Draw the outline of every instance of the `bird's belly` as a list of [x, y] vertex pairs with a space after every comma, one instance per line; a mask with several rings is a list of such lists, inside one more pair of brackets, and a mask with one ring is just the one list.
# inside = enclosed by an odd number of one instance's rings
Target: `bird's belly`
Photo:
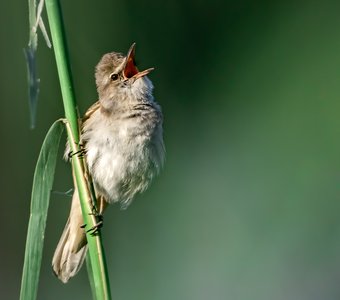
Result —
[[104, 196], [107, 202], [111, 203], [120, 201], [123, 205], [129, 204], [135, 194], [146, 189], [155, 172], [151, 158], [151, 154], [150, 143], [142, 137], [136, 137], [133, 139], [119, 138], [109, 139], [103, 136], [99, 139], [88, 141], [86, 152], [87, 161], [89, 168], [97, 193]]

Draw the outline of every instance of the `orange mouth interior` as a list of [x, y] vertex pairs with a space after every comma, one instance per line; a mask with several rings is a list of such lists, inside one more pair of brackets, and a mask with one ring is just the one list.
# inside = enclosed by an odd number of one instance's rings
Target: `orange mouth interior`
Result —
[[139, 73], [139, 72], [135, 64], [134, 60], [132, 56], [129, 57], [124, 70], [124, 76], [127, 78], [131, 78], [137, 74]]

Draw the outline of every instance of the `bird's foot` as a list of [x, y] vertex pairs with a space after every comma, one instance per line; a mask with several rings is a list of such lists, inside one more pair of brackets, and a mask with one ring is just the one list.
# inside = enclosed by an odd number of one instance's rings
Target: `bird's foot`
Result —
[[103, 225], [103, 220], [100, 220], [100, 221], [93, 226], [93, 227], [86, 231], [87, 232], [91, 234], [91, 236], [93, 236], [97, 235], [97, 234], [99, 230]]

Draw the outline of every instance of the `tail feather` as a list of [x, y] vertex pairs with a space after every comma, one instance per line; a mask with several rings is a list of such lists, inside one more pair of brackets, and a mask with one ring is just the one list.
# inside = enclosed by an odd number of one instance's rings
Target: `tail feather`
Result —
[[77, 191], [75, 191], [73, 197], [70, 215], [56, 249], [53, 257], [52, 264], [53, 271], [60, 280], [65, 283], [79, 271], [85, 259], [87, 251], [87, 243], [84, 231], [81, 227], [83, 220]]

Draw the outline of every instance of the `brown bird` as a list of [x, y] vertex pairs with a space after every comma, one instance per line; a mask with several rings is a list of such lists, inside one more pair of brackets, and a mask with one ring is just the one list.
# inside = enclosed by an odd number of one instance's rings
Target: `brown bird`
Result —
[[[155, 101], [152, 94], [153, 86], [147, 75], [153, 68], [142, 71], [138, 70], [135, 63], [135, 43], [130, 48], [126, 56], [115, 52], [105, 54], [96, 67], [95, 76], [99, 100], [90, 107], [82, 120], [81, 133], [81, 143], [84, 147], [85, 157], [89, 172], [92, 178], [101, 213], [108, 204], [119, 202], [124, 209], [130, 204], [135, 194], [142, 192], [146, 189], [154, 176], [159, 173], [164, 161], [165, 154], [162, 125], [163, 118], [160, 107]], [[54, 272], [61, 281], [65, 283], [78, 272], [82, 265], [87, 251], [86, 235], [82, 227], [83, 221], [77, 189], [73, 195], [70, 215], [54, 254], [52, 265]], [[65, 153], [66, 158], [70, 153], [67, 146]]]

